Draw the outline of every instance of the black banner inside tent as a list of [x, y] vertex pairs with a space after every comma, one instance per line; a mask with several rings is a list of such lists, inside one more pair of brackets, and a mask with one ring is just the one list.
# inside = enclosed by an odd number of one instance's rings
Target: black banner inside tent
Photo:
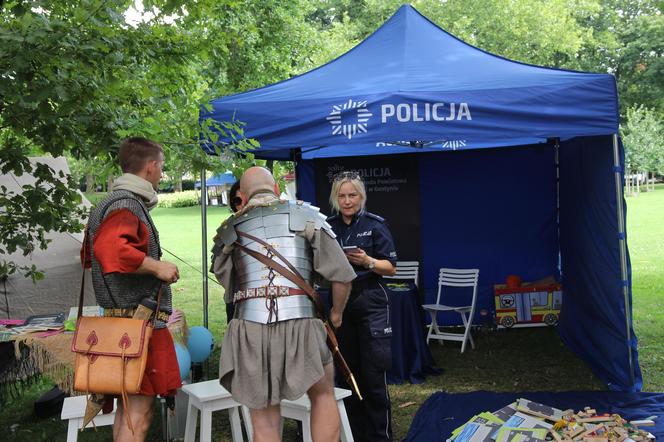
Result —
[[367, 210], [386, 219], [395, 240], [399, 260], [420, 260], [420, 208], [418, 166], [418, 159], [412, 155], [396, 155], [389, 156], [353, 157], [322, 159], [314, 160], [314, 165], [316, 184], [316, 200], [324, 213], [332, 214], [329, 199], [333, 177], [340, 171], [354, 170], [359, 172], [364, 181], [367, 192]]

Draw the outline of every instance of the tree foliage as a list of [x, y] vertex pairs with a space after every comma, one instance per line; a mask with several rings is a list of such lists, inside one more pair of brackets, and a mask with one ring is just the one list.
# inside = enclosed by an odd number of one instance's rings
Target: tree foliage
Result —
[[[78, 219], [76, 185], [70, 178], [58, 176], [44, 166], [33, 167], [27, 158], [32, 151], [57, 156], [67, 153], [75, 157], [94, 161], [96, 170], [112, 170], [119, 141], [129, 135], [142, 135], [162, 141], [169, 157], [188, 162], [188, 167], [217, 167], [215, 158], [206, 156], [196, 145], [199, 133], [210, 128], [198, 126], [199, 105], [208, 99], [196, 50], [199, 45], [185, 29], [159, 22], [129, 27], [123, 14], [132, 1], [15, 1], [3, 2], [0, 23], [0, 138], [1, 144], [0, 167], [1, 173], [31, 173], [38, 178], [34, 185], [23, 186], [22, 193], [15, 194], [4, 189], [0, 195], [0, 253], [12, 253], [18, 250], [27, 255], [48, 245], [44, 234], [50, 230], [74, 232], [82, 229]], [[232, 135], [241, 131], [241, 126], [228, 122], [207, 122]], [[23, 269], [34, 277], [34, 269]]]
[[612, 73], [616, 76], [622, 110], [643, 104], [654, 108], [664, 116], [664, 105], [661, 98], [664, 81], [662, 74], [662, 67], [664, 52], [664, 23], [661, 9], [664, 3], [656, 0], [600, 0], [600, 10], [579, 20], [582, 25], [593, 32], [584, 42], [578, 57], [579, 68], [583, 70]]
[[664, 115], [664, 15], [657, 15], [639, 16], [625, 29], [620, 33], [624, 44], [620, 56], [617, 72], [620, 80], [620, 95], [623, 101], [632, 105], [639, 103], [658, 109], [661, 115]]
[[660, 174], [664, 174], [664, 144], [662, 140], [664, 136], [664, 126], [656, 113], [652, 110], [641, 106], [626, 109], [626, 122], [622, 128], [622, 139], [625, 146], [625, 164], [627, 172], [631, 173], [646, 172], [656, 172]]

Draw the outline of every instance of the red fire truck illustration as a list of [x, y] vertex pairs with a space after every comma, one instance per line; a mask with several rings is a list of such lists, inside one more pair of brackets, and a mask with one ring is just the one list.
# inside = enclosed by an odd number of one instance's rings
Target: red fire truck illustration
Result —
[[509, 328], [513, 327], [547, 325], [552, 326], [557, 324], [562, 303], [562, 290], [560, 284], [555, 284], [535, 286], [523, 286], [515, 288], [509, 288], [501, 284], [494, 286], [496, 324], [501, 328]]

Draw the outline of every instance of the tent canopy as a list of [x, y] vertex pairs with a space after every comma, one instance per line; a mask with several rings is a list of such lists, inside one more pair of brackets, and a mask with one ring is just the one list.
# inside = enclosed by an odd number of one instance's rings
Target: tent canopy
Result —
[[[317, 157], [412, 152], [414, 147], [428, 151], [536, 144], [552, 137], [565, 139], [581, 135], [605, 135], [618, 131], [618, 109], [615, 79], [609, 74], [594, 74], [546, 68], [516, 62], [485, 52], [450, 35], [408, 5], [403, 5], [385, 24], [352, 50], [327, 64], [297, 77], [251, 91], [214, 100], [211, 112], [203, 111], [200, 119], [211, 118], [220, 121], [238, 120], [246, 124], [245, 136], [259, 140], [261, 147], [254, 153], [265, 158], [289, 159], [293, 148], [301, 148], [304, 159]], [[406, 147], [384, 145], [387, 143], [407, 144]]]
[[[212, 111], [201, 110], [201, 119], [244, 122], [244, 136], [257, 139], [261, 145], [254, 153], [260, 158], [297, 160], [299, 198], [317, 203], [324, 208], [333, 172], [351, 167], [361, 170], [368, 187], [368, 207], [387, 217], [397, 240], [413, 243], [419, 232], [419, 254], [408, 258], [421, 260], [425, 301], [430, 303], [439, 267], [480, 267], [479, 304], [491, 310], [493, 285], [512, 272], [532, 281], [547, 274], [562, 277], [564, 295], [558, 331], [564, 343], [582, 357], [611, 389], [633, 391], [642, 388], [637, 356], [637, 342], [632, 329], [630, 264], [626, 248], [621, 174], [624, 161], [618, 139], [618, 104], [615, 79], [611, 76], [531, 66], [502, 58], [463, 43], [405, 4], [373, 34], [349, 52], [319, 68], [277, 84], [211, 101]], [[422, 153], [402, 156], [389, 160], [388, 154]], [[410, 221], [398, 233], [396, 223]], [[369, 161], [358, 157], [377, 154]]]

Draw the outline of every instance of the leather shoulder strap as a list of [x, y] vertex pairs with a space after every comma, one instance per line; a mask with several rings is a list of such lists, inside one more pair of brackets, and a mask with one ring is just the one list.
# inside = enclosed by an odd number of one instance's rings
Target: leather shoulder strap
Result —
[[80, 291], [78, 309], [77, 315], [77, 319], [82, 316], [82, 310], [84, 298], [84, 294], [85, 274], [86, 270], [85, 266], [85, 262], [88, 258], [88, 246], [89, 242], [88, 237], [88, 230], [87, 225], [84, 231], [83, 244], [83, 253], [84, 261], [82, 264], [82, 275]]

